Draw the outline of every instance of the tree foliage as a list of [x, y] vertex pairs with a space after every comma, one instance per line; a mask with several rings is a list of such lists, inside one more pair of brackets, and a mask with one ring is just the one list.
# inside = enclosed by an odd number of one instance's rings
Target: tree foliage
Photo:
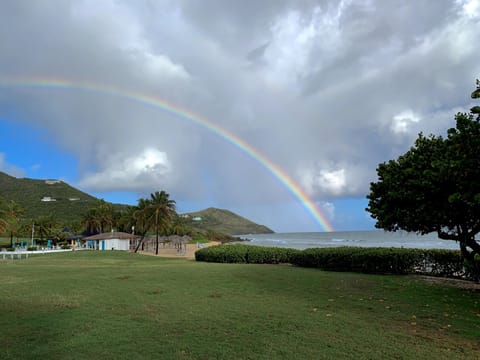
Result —
[[[464, 257], [472, 267], [475, 255], [480, 253], [480, 245], [475, 239], [475, 235], [480, 232], [480, 116], [471, 111], [470, 113], [458, 113], [455, 117], [457, 126], [448, 130], [446, 138], [432, 135], [426, 137], [421, 133], [412, 148], [397, 159], [379, 165], [377, 169], [378, 181], [371, 183], [367, 210], [376, 221], [376, 227], [391, 231], [403, 230], [423, 234], [436, 232], [440, 238], [458, 241]], [[479, 274], [479, 269], [473, 269]]]
[[[156, 254], [158, 254], [159, 234], [161, 233], [166, 234], [171, 226], [172, 222], [176, 215], [176, 202], [170, 198], [168, 193], [162, 190], [151, 194], [149, 199], [139, 199], [137, 208], [134, 212], [134, 217], [136, 221], [136, 228], [139, 233], [142, 234], [142, 239], [151, 228], [154, 228], [156, 236], [155, 249]], [[140, 245], [139, 243], [135, 251], [137, 251]]]
[[18, 236], [23, 224], [22, 223], [23, 218], [25, 211], [19, 204], [12, 200], [4, 200], [0, 199], [0, 233], [6, 233], [10, 236], [11, 246], [12, 246], [14, 236]]

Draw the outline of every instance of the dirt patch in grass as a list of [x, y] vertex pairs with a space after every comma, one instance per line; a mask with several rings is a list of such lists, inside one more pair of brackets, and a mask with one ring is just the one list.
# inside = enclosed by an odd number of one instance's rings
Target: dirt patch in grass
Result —
[[446, 278], [429, 276], [419, 275], [411, 275], [416, 279], [426, 282], [430, 284], [441, 285], [464, 289], [475, 291], [480, 291], [480, 283], [475, 282], [466, 280], [458, 279]]

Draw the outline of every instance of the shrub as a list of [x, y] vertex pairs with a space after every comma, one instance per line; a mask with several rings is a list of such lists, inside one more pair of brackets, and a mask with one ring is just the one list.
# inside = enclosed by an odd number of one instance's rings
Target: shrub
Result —
[[340, 248], [323, 248], [307, 249], [299, 253], [293, 260], [295, 265], [307, 267], [314, 267], [331, 271], [346, 271], [383, 274], [409, 274], [418, 273], [436, 276], [453, 277], [464, 277], [466, 272], [460, 251], [455, 250], [423, 249], [383, 248], [342, 247]]
[[291, 257], [299, 251], [295, 249], [268, 247], [255, 246], [239, 244], [235, 244], [231, 245], [215, 246], [202, 249], [195, 253], [195, 257], [197, 261], [228, 263], [245, 263], [268, 264], [291, 263]]
[[26, 249], [29, 251], [36, 251], [37, 249], [37, 247], [33, 246], [29, 247]]
[[197, 261], [201, 261], [223, 263], [245, 263], [247, 249], [245, 249], [245, 245], [226, 245], [222, 246], [214, 246], [202, 249], [195, 252], [195, 258]]
[[[228, 263], [245, 263], [268, 264], [290, 263], [302, 267], [313, 267], [328, 271], [343, 271], [382, 274], [421, 274], [446, 277], [465, 277], [471, 279], [476, 279], [475, 274], [464, 263], [460, 251], [456, 250], [387, 248], [338, 247], [334, 248], [314, 248], [302, 250], [234, 244], [210, 247], [199, 250], [194, 254], [197, 261]], [[480, 266], [480, 256], [476, 260]]]

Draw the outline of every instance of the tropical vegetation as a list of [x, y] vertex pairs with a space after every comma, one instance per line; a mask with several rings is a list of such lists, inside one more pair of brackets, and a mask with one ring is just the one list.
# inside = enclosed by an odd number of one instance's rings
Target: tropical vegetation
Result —
[[[47, 245], [47, 239], [54, 245], [62, 244], [67, 245], [67, 241], [74, 238], [112, 231], [131, 232], [141, 237], [136, 252], [143, 243], [143, 239], [148, 235], [155, 235], [155, 253], [158, 253], [159, 237], [171, 235], [190, 236], [195, 242], [214, 241], [226, 242], [238, 240], [232, 236], [213, 230], [195, 228], [191, 216], [179, 215], [176, 211], [176, 203], [165, 190], [153, 192], [148, 198], [139, 198], [137, 206], [128, 206], [118, 207], [111, 203], [101, 200], [94, 201], [77, 222], [58, 219], [54, 214], [40, 215], [35, 218], [28, 218], [24, 209], [20, 204], [12, 200], [0, 199], [0, 236], [10, 237], [10, 247], [14, 247], [14, 243], [18, 239], [33, 241], [38, 245]], [[241, 218], [232, 213], [227, 212], [230, 216], [224, 216], [225, 221], [229, 222], [230, 217], [235, 219]], [[239, 226], [257, 225], [245, 219]], [[215, 210], [218, 214], [224, 214], [224, 210]]]
[[[377, 169], [378, 181], [371, 183], [368, 210], [376, 221], [376, 227], [391, 231], [403, 230], [424, 234], [436, 232], [440, 238], [457, 241], [463, 256], [473, 273], [480, 279], [480, 268], [474, 258], [480, 255], [480, 243], [474, 238], [480, 231], [480, 106], [471, 108], [470, 113], [459, 113], [455, 115], [456, 127], [448, 130], [447, 137], [420, 134], [413, 147], [399, 158], [379, 165]], [[480, 97], [480, 83], [477, 79], [477, 88], [472, 95], [473, 99]]]
[[[408, 274], [419, 274], [449, 278], [475, 279], [475, 274], [471, 274], [471, 268], [465, 266], [460, 250], [430, 249], [418, 249], [370, 247], [346, 247], [324, 248], [312, 248], [301, 250], [287, 248], [256, 246], [239, 244], [209, 247], [199, 250], [195, 254], [195, 259], [199, 261], [223, 263], [268, 264], [288, 264], [305, 267], [311, 267], [329, 271], [342, 271], [366, 273], [403, 275]], [[476, 258], [478, 265], [480, 265], [480, 258]]]

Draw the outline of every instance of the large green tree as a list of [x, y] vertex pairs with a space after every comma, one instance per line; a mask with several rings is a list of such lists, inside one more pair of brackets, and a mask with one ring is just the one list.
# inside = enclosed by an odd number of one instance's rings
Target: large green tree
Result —
[[0, 199], [0, 232], [7, 233], [10, 237], [10, 246], [13, 246], [13, 237], [17, 236], [22, 226], [22, 222], [25, 211], [19, 204], [12, 200], [4, 200]]
[[35, 235], [40, 237], [41, 244], [45, 239], [53, 240], [54, 245], [65, 238], [66, 234], [63, 230], [62, 224], [52, 215], [38, 216], [34, 221], [34, 227]]
[[149, 203], [147, 210], [150, 215], [149, 217], [151, 224], [155, 227], [156, 238], [155, 253], [158, 254], [159, 239], [159, 235], [160, 231], [166, 232], [176, 212], [175, 213], [176, 204], [175, 200], [170, 199], [168, 193], [162, 190], [163, 191], [153, 193], [150, 198]]
[[[478, 264], [474, 261], [475, 255], [480, 254], [480, 243], [474, 238], [480, 231], [480, 114], [475, 112], [476, 108], [472, 108], [470, 113], [458, 113], [455, 117], [457, 127], [449, 129], [446, 137], [430, 135], [428, 138], [420, 134], [413, 147], [399, 158], [379, 165], [377, 169], [378, 181], [371, 183], [367, 210], [376, 221], [376, 227], [391, 231], [403, 230], [423, 234], [436, 232], [441, 239], [458, 241], [461, 252], [474, 276], [478, 279], [480, 275]], [[480, 85], [477, 80], [477, 89], [472, 95], [473, 99], [479, 91]]]
[[96, 203], [94, 207], [90, 208], [83, 216], [81, 221], [86, 230], [90, 234], [103, 233], [112, 230], [115, 226], [117, 221], [116, 221], [119, 216], [116, 212], [112, 204], [102, 199]]
[[149, 199], [139, 199], [137, 208], [134, 214], [136, 222], [135, 229], [142, 235], [142, 239], [135, 249], [135, 253], [142, 243], [145, 235], [151, 228], [155, 229], [156, 238], [155, 247], [155, 253], [158, 254], [159, 236], [160, 232], [166, 234], [172, 222], [176, 215], [176, 202], [170, 198], [169, 194], [163, 190], [151, 194]]

